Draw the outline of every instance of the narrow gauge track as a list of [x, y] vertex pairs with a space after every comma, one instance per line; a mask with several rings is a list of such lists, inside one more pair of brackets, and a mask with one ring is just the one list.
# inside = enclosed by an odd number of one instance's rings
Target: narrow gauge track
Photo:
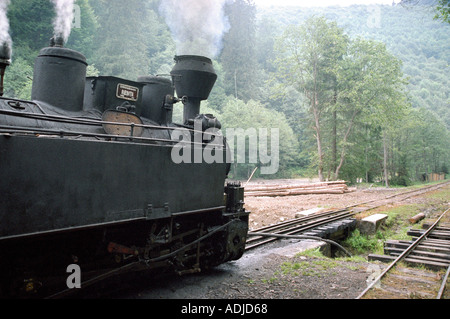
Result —
[[246, 249], [248, 251], [255, 248], [275, 241], [280, 238], [277, 237], [264, 236], [260, 233], [282, 235], [299, 235], [318, 227], [323, 227], [334, 222], [350, 218], [357, 214], [383, 206], [394, 201], [400, 201], [425, 193], [435, 190], [450, 184], [447, 180], [446, 182], [430, 185], [387, 196], [382, 199], [377, 199], [350, 205], [341, 209], [328, 211], [305, 217], [290, 220], [250, 231], [248, 234]]
[[[413, 276], [405, 276], [405, 270], [399, 267], [401, 274], [393, 272], [402, 260], [411, 263], [421, 263], [421, 253], [417, 254], [429, 241], [428, 237], [433, 237], [433, 233], [439, 232], [439, 225], [441, 220], [450, 210], [448, 207], [432, 225], [391, 263], [384, 269], [381, 273], [356, 299], [379, 298], [387, 298], [393, 294], [399, 297], [402, 293], [409, 297], [423, 298], [430, 295], [430, 291], [433, 291], [433, 286], [439, 284], [439, 288], [435, 298], [440, 299], [442, 298], [447, 282], [450, 271], [450, 262], [448, 253], [440, 258], [440, 262], [442, 266], [446, 266], [446, 273], [442, 278], [436, 273], [433, 277], [433, 273], [427, 273], [423, 270], [413, 272]], [[447, 248], [450, 243], [450, 236], [447, 236], [447, 240], [440, 240], [441, 245], [446, 241]], [[424, 279], [424, 276], [429, 278]]]
[[277, 238], [267, 238], [266, 236], [254, 235], [254, 233], [269, 233], [281, 235], [298, 235], [314, 228], [326, 225], [334, 221], [350, 218], [353, 214], [347, 209], [343, 209], [341, 210], [329, 211], [308, 216], [285, 222], [260, 228], [252, 231], [248, 233], [249, 239], [247, 239], [246, 249], [247, 251], [266, 244], [277, 240]]

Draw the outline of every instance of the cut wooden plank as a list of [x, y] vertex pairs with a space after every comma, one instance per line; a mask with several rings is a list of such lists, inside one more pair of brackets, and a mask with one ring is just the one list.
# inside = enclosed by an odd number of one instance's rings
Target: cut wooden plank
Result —
[[287, 185], [274, 184], [262, 185], [249, 185], [244, 188], [247, 189], [268, 189], [273, 188], [277, 189], [282, 188], [299, 188], [304, 187], [309, 188], [314, 187], [325, 186], [329, 186], [338, 184], [339, 185], [343, 184], [346, 185], [347, 181], [331, 181], [327, 182], [322, 182], [305, 184]]
[[[450, 247], [447, 247], [439, 245], [435, 245], [424, 243], [425, 244], [420, 244], [416, 247], [419, 249], [427, 251], [442, 253], [446, 254], [450, 254]], [[392, 242], [388, 241], [386, 242], [385, 243], [385, 249], [386, 247], [390, 247], [402, 249], [404, 250], [408, 248], [411, 244], [411, 243]]]
[[275, 192], [263, 192], [249, 193], [245, 193], [245, 196], [251, 197], [264, 196], [274, 197], [277, 196], [287, 196], [298, 195], [319, 194], [342, 194], [345, 192], [342, 190], [303, 190], [301, 191], [297, 191]]
[[[450, 260], [445, 260], [440, 258], [436, 258], [418, 255], [414, 253], [411, 253], [408, 257], [403, 260], [407, 261], [407, 259], [413, 259], [419, 261], [429, 262], [438, 263], [442, 263], [447, 265], [447, 268], [450, 264]], [[395, 254], [395, 253], [391, 256], [396, 257], [401, 254]]]
[[[426, 237], [431, 238], [438, 238], [446, 240], [450, 240], [450, 232], [446, 231], [436, 231], [434, 230]], [[425, 230], [415, 229], [410, 229], [407, 233], [407, 235], [420, 237], [424, 232], [425, 234]]]
[[349, 190], [347, 185], [345, 181], [333, 181], [329, 182], [315, 183], [310, 184], [294, 185], [263, 185], [261, 186], [257, 185], [245, 186], [245, 196], [251, 197], [260, 196], [289, 196], [296, 195], [319, 194], [341, 194], [353, 191], [354, 190]]
[[375, 234], [376, 232], [388, 217], [386, 214], [374, 214], [364, 218], [359, 221], [358, 226], [359, 230], [364, 234]]
[[[415, 249], [409, 256], [420, 256], [439, 259], [443, 261], [447, 260], [450, 261], [450, 254], [443, 252], [436, 252], [423, 250], [419, 249]], [[405, 249], [393, 247], [385, 247], [384, 250], [385, 254], [392, 255], [392, 256], [399, 255], [400, 255]]]
[[[422, 260], [415, 258], [410, 258], [408, 257], [403, 260], [407, 263], [415, 265], [422, 265], [429, 268], [434, 269], [439, 269], [437, 270], [449, 268], [448, 267], [450, 263], [435, 262]], [[368, 260], [371, 261], [393, 262], [397, 257], [393, 256], [383, 255], [371, 254], [368, 256]]]

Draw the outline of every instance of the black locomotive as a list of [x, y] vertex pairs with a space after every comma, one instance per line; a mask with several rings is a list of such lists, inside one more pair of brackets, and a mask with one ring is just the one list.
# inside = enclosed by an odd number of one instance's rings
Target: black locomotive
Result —
[[[0, 97], [0, 255], [1, 294], [6, 295], [32, 295], [45, 296], [66, 289], [67, 266], [75, 264], [81, 269], [83, 283], [125, 270], [170, 269], [180, 274], [195, 272], [241, 257], [244, 251], [248, 228], [248, 213], [243, 206], [243, 188], [237, 183], [225, 183], [230, 166], [227, 160], [227, 143], [221, 135], [219, 121], [211, 115], [200, 114], [200, 101], [207, 99], [217, 77], [209, 58], [198, 56], [176, 56], [171, 77], [144, 76], [135, 81], [110, 76], [86, 77], [86, 57], [53, 41], [50, 46], [42, 49], [35, 63], [31, 101]], [[184, 123], [176, 124], [171, 121], [174, 103], [184, 103]], [[194, 156], [211, 149], [215, 157], [223, 160], [208, 161]], [[188, 154], [192, 160], [173, 161], [174, 154]], [[0, 60], [2, 74], [9, 60], [4, 53]]]

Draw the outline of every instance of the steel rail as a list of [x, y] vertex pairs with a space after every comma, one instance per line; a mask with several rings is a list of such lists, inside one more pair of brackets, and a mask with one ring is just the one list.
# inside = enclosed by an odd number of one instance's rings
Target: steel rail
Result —
[[[353, 208], [377, 201], [379, 202], [404, 195], [412, 194], [404, 199], [430, 191], [430, 189], [443, 187], [450, 182], [444, 182], [438, 184], [430, 185], [416, 189], [410, 190], [400, 193], [389, 195], [381, 199], [376, 199], [347, 206], [345, 208], [336, 210], [328, 211], [299, 219], [295, 219], [273, 225], [266, 226], [253, 230], [248, 233], [249, 236], [258, 236], [253, 233], [262, 232], [272, 232], [275, 234], [283, 234], [290, 235], [297, 234], [310, 229], [328, 224], [335, 221], [354, 216], [362, 211], [354, 212], [350, 212], [351, 208]], [[246, 250], [250, 250], [262, 245], [278, 240], [275, 238], [268, 238], [264, 239], [260, 236], [257, 238], [254, 237], [247, 240], [247, 243]], [[320, 220], [321, 217], [336, 215], [341, 212], [346, 212], [346, 214], [338, 215], [339, 217], [335, 217], [328, 219], [325, 218]], [[381, 204], [374, 206], [367, 209], [368, 210], [383, 206], [385, 204]], [[308, 219], [311, 223], [307, 223]]]
[[427, 237], [429, 233], [431, 233], [438, 224], [440, 221], [449, 210], [450, 212], [450, 208], [449, 208], [441, 214], [441, 216], [429, 227], [425, 233], [421, 236], [404, 251], [387, 267], [381, 273], [356, 299], [360, 299], [371, 289], [400, 261], [411, 253], [420, 243], [423, 239]]
[[328, 243], [337, 247], [347, 254], [350, 257], [352, 257], [351, 253], [350, 253], [342, 246], [336, 242], [328, 239], [320, 238], [322, 237], [303, 235], [287, 235], [281, 234], [265, 233], [261, 233], [259, 232], [254, 235], [256, 235], [266, 237], [284, 238], [301, 239], [307, 239], [311, 240], [322, 241]]
[[255, 231], [261, 232], [266, 231], [271, 231], [275, 230], [292, 225], [297, 225], [301, 223], [316, 219], [319, 217], [323, 217], [335, 214], [342, 212], [349, 211], [346, 209], [340, 209], [338, 210], [334, 210], [322, 212], [316, 214], [295, 219], [287, 220], [287, 221], [259, 228]]
[[[277, 232], [271, 234], [286, 235], [295, 235], [317, 227], [326, 225], [332, 222], [350, 217], [352, 216], [352, 213], [346, 211], [335, 216], [327, 218], [319, 218], [310, 222], [305, 224], [295, 225]], [[264, 232], [257, 231], [253, 231], [248, 233], [248, 235], [253, 236], [257, 236], [260, 238], [251, 239], [249, 243], [257, 242], [248, 246], [246, 246], [246, 250], [250, 250], [257, 247], [277, 240], [277, 236], [271, 236], [275, 238], [270, 238], [262, 239], [267, 236], [257, 235]]]
[[443, 280], [439, 291], [436, 299], [442, 299], [442, 298], [446, 285], [450, 272], [450, 265], [447, 269], [445, 276], [444, 275]]
[[[313, 215], [314, 216], [307, 216], [298, 219], [290, 220], [272, 225], [266, 226], [249, 232], [249, 236], [257, 236], [253, 234], [256, 232], [272, 232], [283, 233], [283, 231], [287, 231], [291, 230], [296, 227], [307, 226], [322, 219], [325, 220], [326, 217], [338, 214], [343, 212], [347, 214], [348, 210], [337, 210], [335, 211], [328, 211]], [[258, 240], [256, 238], [251, 238], [250, 242]]]
[[[450, 181], [446, 181], [441, 183], [430, 185], [425, 186], [417, 189], [414, 189], [399, 193], [390, 195], [387, 196], [382, 199], [375, 199], [368, 201], [355, 204], [344, 207], [348, 209], [353, 208], [359, 206], [366, 205], [370, 203], [377, 202], [379, 202], [396, 197], [418, 192], [419, 194], [428, 192], [430, 188], [439, 188], [447, 184], [450, 184]], [[383, 205], [377, 205], [370, 209], [381, 207]], [[417, 196], [414, 194], [406, 197], [405, 199], [409, 198], [413, 196]]]

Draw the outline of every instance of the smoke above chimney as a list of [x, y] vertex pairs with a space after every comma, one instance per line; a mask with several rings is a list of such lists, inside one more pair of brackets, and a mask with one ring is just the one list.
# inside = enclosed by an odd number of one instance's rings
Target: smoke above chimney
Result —
[[160, 7], [160, 12], [164, 17], [170, 29], [177, 47], [177, 55], [195, 55], [206, 56], [210, 58], [215, 58], [220, 52], [222, 48], [222, 39], [224, 34], [229, 30], [230, 26], [227, 18], [224, 13], [224, 4], [229, 0], [162, 0]]
[[2, 97], [4, 92], [4, 80], [5, 70], [7, 66], [11, 64], [12, 46], [12, 41], [9, 32], [9, 22], [7, 16], [7, 9], [11, 0], [0, 0], [0, 97]]
[[7, 60], [11, 59], [12, 41], [9, 32], [9, 21], [7, 17], [7, 10], [11, 0], [0, 0], [0, 55], [0, 59]]
[[54, 28], [54, 38], [58, 43], [58, 39], [62, 39], [63, 43], [67, 42], [71, 32], [72, 24], [74, 17], [74, 0], [51, 0], [55, 8], [56, 16], [53, 22]]

